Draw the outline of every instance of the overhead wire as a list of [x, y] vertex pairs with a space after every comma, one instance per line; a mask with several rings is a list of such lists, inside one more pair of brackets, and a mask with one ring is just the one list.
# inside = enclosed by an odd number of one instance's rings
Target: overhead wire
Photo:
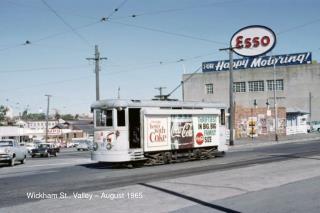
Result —
[[[230, 0], [228, 1], [224, 1], [207, 4], [200, 5], [196, 6], [185, 7], [179, 8], [175, 8], [160, 10], [151, 11], [147, 12], [135, 13], [125, 16], [114, 18], [111, 20], [118, 20], [126, 18], [134, 18], [142, 16], [154, 15], [166, 13], [170, 13], [182, 11], [198, 9], [207, 8], [212, 6], [216, 6], [220, 4], [222, 4], [234, 2], [238, 3], [239, 1], [234, 0]], [[241, 0], [244, 1], [246, 0]]]
[[221, 44], [225, 45], [228, 43], [217, 41], [212, 40], [198, 37], [184, 34], [180, 33], [171, 32], [155, 28], [147, 27], [139, 25], [131, 24], [116, 21], [112, 21], [109, 23], [113, 23], [125, 26], [142, 29], [145, 30], [155, 32], [157, 32], [170, 35], [187, 38], [195, 40], [197, 40], [212, 43], [218, 44], [222, 45]]
[[303, 28], [307, 26], [315, 23], [320, 21], [320, 18], [319, 18], [312, 20], [296, 26], [280, 31], [277, 33], [278, 35], [281, 34], [296, 30], [297, 29]]
[[56, 17], [57, 17], [76, 35], [84, 42], [89, 45], [90, 45], [90, 42], [85, 38], [71, 25], [60, 15], [59, 14], [56, 10], [49, 5], [45, 0], [41, 0], [46, 7], [53, 13], [54, 13]]

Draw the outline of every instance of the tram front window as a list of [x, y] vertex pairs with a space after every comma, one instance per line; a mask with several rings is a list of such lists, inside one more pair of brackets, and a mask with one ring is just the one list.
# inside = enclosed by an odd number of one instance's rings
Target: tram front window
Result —
[[97, 127], [106, 126], [108, 127], [113, 126], [112, 117], [112, 110], [101, 110], [97, 109], [95, 114], [96, 116], [96, 123], [95, 123]]

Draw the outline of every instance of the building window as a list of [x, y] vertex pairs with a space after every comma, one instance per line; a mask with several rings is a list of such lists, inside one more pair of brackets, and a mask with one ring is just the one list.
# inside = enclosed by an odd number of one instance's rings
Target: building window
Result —
[[206, 87], [206, 94], [213, 94], [213, 84], [207, 84], [205, 85]]
[[[284, 90], [283, 79], [279, 79], [277, 80], [276, 81], [276, 90]], [[274, 80], [267, 80], [268, 91], [273, 91], [274, 89], [274, 85], [273, 87], [274, 83]]]
[[260, 91], [264, 91], [264, 81], [250, 81], [248, 82], [249, 84], [249, 91], [251, 92]]
[[244, 82], [234, 82], [233, 85], [233, 91], [236, 92], [246, 92], [246, 83]]

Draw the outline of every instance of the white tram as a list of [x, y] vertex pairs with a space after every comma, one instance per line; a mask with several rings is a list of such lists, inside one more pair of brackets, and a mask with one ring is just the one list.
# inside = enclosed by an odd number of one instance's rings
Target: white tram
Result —
[[176, 161], [182, 158], [197, 159], [208, 158], [225, 152], [228, 148], [226, 143], [225, 110], [226, 106], [220, 103], [193, 102], [126, 100], [116, 99], [118, 100], [103, 100], [95, 102], [91, 107], [94, 113], [94, 149], [90, 158], [95, 161], [118, 163], [124, 162], [129, 163], [147, 163], [151, 164], [168, 163]]

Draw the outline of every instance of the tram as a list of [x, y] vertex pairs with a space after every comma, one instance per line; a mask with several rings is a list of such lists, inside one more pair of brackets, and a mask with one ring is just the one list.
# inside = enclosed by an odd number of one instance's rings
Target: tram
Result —
[[90, 106], [94, 114], [94, 141], [93, 150], [91, 154], [91, 159], [99, 162], [122, 163], [130, 163], [140, 165], [149, 164], [149, 165], [169, 163], [187, 159], [203, 159], [212, 157], [223, 154], [228, 148], [226, 141], [225, 111], [226, 106], [221, 103], [172, 101], [136, 100], [128, 100], [117, 99], [113, 100], [105, 100], [97, 101]]

